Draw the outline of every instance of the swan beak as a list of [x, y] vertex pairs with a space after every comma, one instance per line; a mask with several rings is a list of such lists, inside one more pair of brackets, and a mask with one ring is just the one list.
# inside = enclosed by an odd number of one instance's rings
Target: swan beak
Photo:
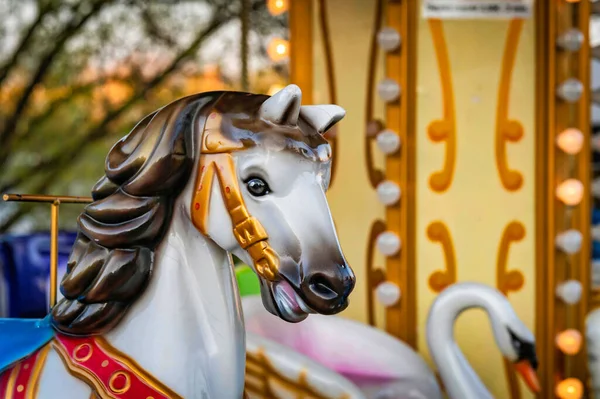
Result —
[[526, 360], [522, 360], [514, 364], [515, 369], [521, 376], [526, 384], [533, 393], [539, 393], [541, 389], [540, 390], [540, 385], [537, 376], [536, 372], [533, 368], [530, 362]]

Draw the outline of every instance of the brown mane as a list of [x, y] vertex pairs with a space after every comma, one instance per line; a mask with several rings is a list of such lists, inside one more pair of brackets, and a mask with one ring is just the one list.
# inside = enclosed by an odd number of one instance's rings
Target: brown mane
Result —
[[256, 117], [257, 110], [268, 96], [231, 92], [213, 92], [194, 95], [176, 101], [147, 116], [135, 126], [129, 134], [115, 144], [106, 157], [105, 174], [92, 189], [93, 203], [87, 206], [78, 219], [79, 232], [67, 266], [67, 272], [61, 283], [61, 292], [64, 297], [51, 311], [54, 327], [65, 333], [76, 335], [102, 334], [114, 328], [124, 316], [129, 308], [144, 291], [152, 274], [155, 249], [160, 243], [171, 221], [173, 204], [190, 178], [199, 146], [195, 141], [200, 136], [208, 112], [216, 105], [216, 110], [225, 114], [223, 132], [243, 142], [245, 147], [264, 144], [266, 137], [283, 139], [283, 149], [291, 150], [313, 159], [324, 160], [322, 148], [328, 148], [327, 142], [301, 119], [298, 126], [272, 126]]

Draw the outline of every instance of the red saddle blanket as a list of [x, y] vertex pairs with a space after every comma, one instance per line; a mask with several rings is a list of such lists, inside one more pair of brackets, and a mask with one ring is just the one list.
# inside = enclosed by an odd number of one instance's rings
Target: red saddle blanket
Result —
[[73, 337], [57, 334], [53, 341], [3, 372], [0, 376], [0, 399], [36, 399], [39, 381], [50, 346], [57, 351], [70, 373], [88, 384], [98, 398], [103, 399], [137, 399], [141, 398], [164, 399], [182, 399], [180, 396], [165, 386], [125, 355], [113, 348], [101, 337]]

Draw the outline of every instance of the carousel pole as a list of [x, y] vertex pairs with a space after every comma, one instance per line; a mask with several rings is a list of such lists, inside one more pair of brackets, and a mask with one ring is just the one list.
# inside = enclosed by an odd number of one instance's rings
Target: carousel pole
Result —
[[58, 223], [60, 200], [55, 200], [51, 205], [51, 247], [50, 270], [50, 308], [52, 309], [55, 305], [57, 301], [58, 256]]
[[86, 204], [92, 202], [92, 197], [66, 196], [34, 195], [18, 194], [3, 194], [2, 199], [6, 202], [26, 202], [47, 203], [51, 203], [51, 227], [50, 260], [50, 308], [54, 307], [57, 301], [58, 269], [58, 231], [59, 207], [61, 203], [74, 204]]

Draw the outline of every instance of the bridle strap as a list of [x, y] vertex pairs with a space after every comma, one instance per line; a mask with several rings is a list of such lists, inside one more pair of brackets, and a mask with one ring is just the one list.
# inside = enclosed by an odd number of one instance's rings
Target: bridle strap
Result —
[[231, 141], [222, 134], [221, 129], [222, 115], [213, 111], [207, 119], [201, 138], [201, 153], [199, 163], [199, 168], [192, 205], [192, 220], [194, 224], [204, 235], [208, 236], [207, 225], [210, 200], [213, 180], [216, 173], [220, 186], [222, 196], [233, 225], [233, 233], [240, 246], [247, 251], [253, 261], [257, 274], [271, 282], [278, 278], [279, 258], [269, 244], [266, 231], [260, 222], [249, 214], [239, 187], [233, 159], [231, 152], [245, 149], [242, 143]]

